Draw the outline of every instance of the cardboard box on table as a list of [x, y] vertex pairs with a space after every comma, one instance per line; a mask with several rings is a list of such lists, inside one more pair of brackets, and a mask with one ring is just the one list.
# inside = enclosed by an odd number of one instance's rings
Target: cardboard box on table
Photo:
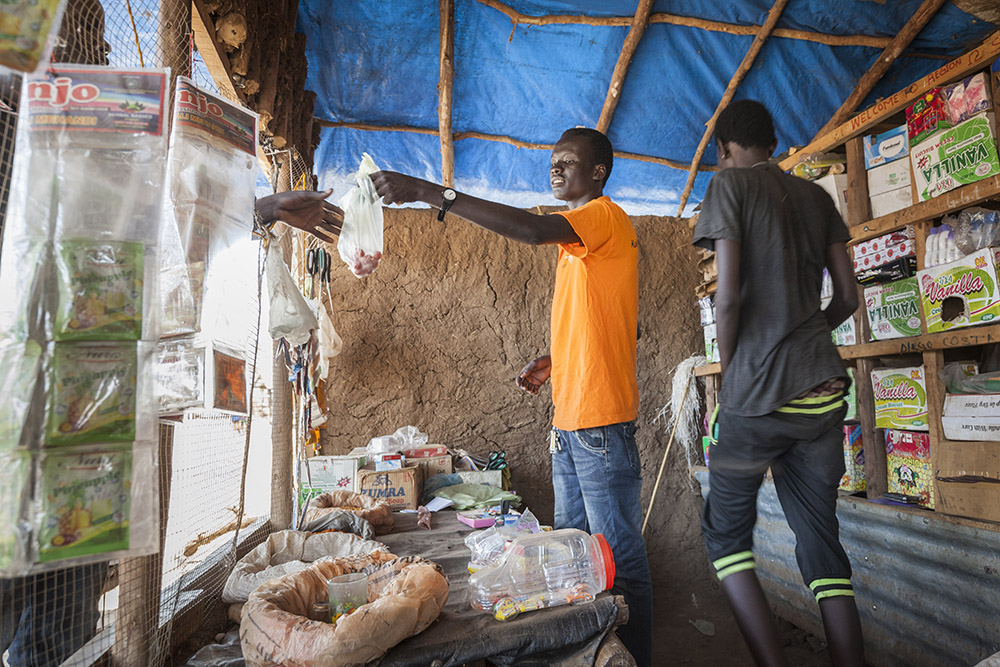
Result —
[[317, 456], [300, 463], [300, 480], [302, 487], [317, 490], [321, 493], [345, 490], [357, 493], [360, 491], [358, 471], [365, 465], [365, 459], [350, 455], [339, 456]]
[[418, 465], [413, 464], [397, 470], [377, 471], [370, 466], [361, 469], [358, 474], [359, 478], [360, 493], [385, 502], [395, 511], [405, 509], [417, 509], [423, 489], [423, 469]]
[[934, 509], [934, 483], [930, 452], [930, 439], [929, 434], [890, 429], [885, 433], [885, 443], [887, 460], [888, 488], [889, 492], [921, 497], [920, 506]]

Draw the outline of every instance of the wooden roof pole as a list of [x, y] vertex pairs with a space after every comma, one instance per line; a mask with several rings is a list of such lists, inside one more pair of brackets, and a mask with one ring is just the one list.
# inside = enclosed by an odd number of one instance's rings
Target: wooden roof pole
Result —
[[[623, 26], [630, 25], [633, 19], [629, 17], [595, 17], [583, 15], [556, 15], [534, 16], [520, 13], [499, 0], [476, 0], [479, 2], [504, 14], [515, 24], [530, 25], [574, 24], [600, 26]], [[772, 31], [772, 36], [821, 43], [832, 46], [862, 46], [878, 48], [885, 48], [891, 42], [891, 38], [862, 35], [833, 35], [797, 29], [777, 28]], [[654, 12], [649, 15], [648, 23], [660, 23], [697, 28], [709, 31], [738, 35], [755, 36], [762, 26], [737, 24], [659, 12]], [[929, 56], [914, 53], [909, 55], [938, 58], [940, 56]]]
[[439, 35], [440, 47], [438, 97], [438, 117], [442, 164], [442, 182], [447, 187], [454, 187], [455, 174], [454, 155], [454, 142], [452, 130], [452, 109], [454, 70], [454, 0], [439, 0]]
[[653, 0], [639, 0], [638, 6], [632, 21], [629, 32], [623, 44], [618, 60], [614, 69], [609, 87], [596, 128], [599, 131], [606, 134], [618, 103], [623, 83], [631, 62], [647, 24], [653, 4]]
[[730, 81], [712, 116], [706, 124], [706, 128], [700, 141], [689, 169], [686, 183], [681, 195], [676, 216], [681, 216], [694, 185], [695, 178], [698, 167], [714, 131], [718, 117], [732, 99], [738, 87], [753, 64], [787, 4], [789, 0], [776, 0], [769, 11], [767, 19], [758, 32], [742, 61]]
[[815, 135], [814, 140], [846, 121], [884, 75], [895, 60], [921, 31], [944, 3], [944, 0], [925, 0], [899, 33], [892, 39], [878, 59], [860, 79], [851, 93], [830, 119]]

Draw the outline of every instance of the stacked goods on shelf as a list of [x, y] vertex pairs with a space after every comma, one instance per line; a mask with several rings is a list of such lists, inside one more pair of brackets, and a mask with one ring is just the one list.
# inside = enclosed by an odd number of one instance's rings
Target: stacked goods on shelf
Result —
[[[839, 346], [849, 345], [853, 345], [857, 343], [855, 319], [853, 314], [842, 323], [832, 330], [832, 337], [835, 344]], [[833, 283], [828, 271], [824, 268], [822, 278], [820, 300], [822, 310], [826, 309], [831, 301], [833, 296]]]
[[948, 364], [945, 369], [947, 394], [944, 402], [942, 422], [945, 437], [954, 440], [981, 441], [1000, 441], [1000, 372], [990, 372], [979, 374], [975, 364]]
[[916, 278], [906, 278], [892, 282], [866, 287], [864, 291], [864, 302], [870, 328], [872, 340], [883, 340], [917, 335], [921, 334], [920, 299], [918, 283]]
[[985, 73], [979, 73], [951, 86], [932, 89], [908, 108], [906, 112], [914, 185], [919, 201], [925, 201], [961, 186], [1000, 174], [989, 80]]
[[930, 451], [930, 439], [929, 434], [890, 429], [885, 433], [885, 442], [887, 461], [888, 487], [889, 493], [905, 496], [919, 496], [919, 505], [934, 510], [933, 474]]
[[866, 136], [863, 141], [872, 217], [877, 218], [905, 208], [912, 204], [912, 192], [909, 161], [900, 159], [909, 156], [909, 143], [907, 135], [907, 127], [904, 125], [881, 134]]
[[160, 329], [155, 289], [159, 267], [158, 242], [166, 158], [164, 127], [167, 71], [55, 66], [51, 70], [25, 78], [0, 273], [0, 289], [5, 295], [0, 312], [0, 380], [5, 396], [0, 406], [0, 505], [0, 572], [11, 574], [150, 553], [157, 549], [159, 530], [156, 424], [152, 382], [152, 353]]
[[918, 272], [917, 277], [920, 287], [921, 304], [928, 332], [932, 333], [994, 321], [1000, 314], [1000, 291], [996, 261], [996, 254], [993, 249], [985, 248], [955, 261], [931, 267]]
[[699, 299], [701, 322], [704, 331], [705, 349], [705, 355], [708, 363], [716, 363], [720, 361], [717, 340], [717, 334], [714, 303], [714, 296], [707, 296]]
[[915, 233], [913, 225], [908, 225], [901, 230], [893, 232], [868, 240], [860, 242], [853, 246], [854, 272], [859, 283], [866, 286], [890, 282], [913, 276], [917, 271]]
[[256, 311], [248, 285], [255, 284], [257, 273], [257, 252], [251, 229], [257, 168], [256, 159], [257, 115], [196, 87], [188, 78], [178, 77], [174, 105], [167, 179], [169, 200], [160, 241], [163, 259], [161, 275], [163, 339], [157, 350], [156, 380], [160, 414], [176, 414], [192, 408], [203, 408], [247, 414], [246, 342], [254, 326]]
[[880, 428], [888, 428], [925, 431], [929, 430], [927, 395], [924, 366], [901, 368], [879, 368], [872, 371], [871, 376], [875, 407], [875, 427]]
[[865, 466], [864, 450], [862, 444], [862, 430], [860, 426], [844, 425], [844, 444], [845, 472], [841, 479], [839, 488], [844, 491], [854, 493], [866, 490]]

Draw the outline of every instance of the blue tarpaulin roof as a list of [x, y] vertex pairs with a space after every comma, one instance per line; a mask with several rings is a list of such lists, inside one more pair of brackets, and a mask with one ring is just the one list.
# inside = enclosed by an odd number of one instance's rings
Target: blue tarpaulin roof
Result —
[[[506, 14], [477, 0], [455, 0], [453, 131], [503, 135], [528, 143], [553, 144], [569, 126], [595, 126], [629, 25], [514, 25]], [[318, 93], [315, 117], [328, 121], [438, 130], [439, 18], [437, 0], [350, 1], [300, 0], [297, 29], [307, 35], [308, 88]], [[615, 149], [690, 164], [706, 124], [754, 37], [664, 23], [651, 23], [645, 30], [629, 70], [608, 133]], [[880, 47], [838, 46], [771, 35], [735, 96], [762, 100], [774, 114], [780, 151], [807, 143], [827, 121], [882, 52]], [[379, 166], [441, 182], [440, 139], [434, 134], [325, 126], [315, 161], [321, 187], [333, 187], [338, 195], [347, 189], [346, 176], [357, 168], [363, 150], [371, 154]], [[473, 137], [455, 141], [456, 189], [518, 206], [557, 204], [548, 188], [548, 152]], [[870, 94], [862, 108], [922, 77], [982, 40], [998, 27], [946, 2]], [[921, 5], [921, 0], [790, 0], [776, 27], [843, 36], [893, 37]], [[632, 159], [616, 159], [606, 192], [630, 213], [675, 214], [687, 171]], [[742, 25], [763, 25], [773, 0], [656, 0], [652, 11]], [[508, 0], [505, 5], [525, 15], [580, 14], [596, 17], [633, 16], [636, 0]], [[700, 202], [711, 173], [700, 172], [687, 211]], [[714, 146], [709, 145], [703, 163], [715, 164]]]

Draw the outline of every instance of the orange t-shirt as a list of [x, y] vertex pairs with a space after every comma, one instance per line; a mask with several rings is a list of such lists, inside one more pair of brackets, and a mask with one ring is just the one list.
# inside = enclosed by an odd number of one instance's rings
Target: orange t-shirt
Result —
[[551, 347], [553, 398], [555, 409], [553, 425], [560, 430], [577, 430], [634, 420], [638, 413], [638, 393], [636, 375], [636, 357], [638, 294], [638, 246], [636, 234], [628, 216], [605, 195], [571, 211], [561, 212], [581, 239], [582, 244], [560, 245], [552, 312]]

